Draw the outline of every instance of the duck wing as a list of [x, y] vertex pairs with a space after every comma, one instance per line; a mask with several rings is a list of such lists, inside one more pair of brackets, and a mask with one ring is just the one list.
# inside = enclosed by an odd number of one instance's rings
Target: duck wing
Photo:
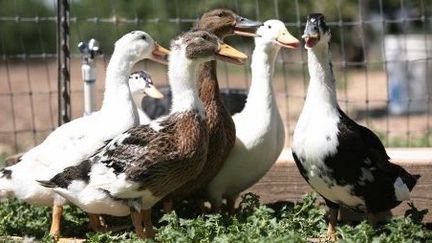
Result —
[[341, 120], [339, 124], [339, 131], [340, 135], [339, 138], [339, 147], [350, 152], [354, 152], [355, 155], [361, 155], [360, 157], [371, 160], [375, 166], [384, 167], [388, 166], [390, 158], [387, 153], [384, 146], [378, 137], [372, 131], [365, 127], [358, 124], [347, 116], [343, 111], [339, 109], [340, 116]]
[[40, 144], [23, 154], [20, 161], [36, 165], [39, 167], [55, 171], [58, 166], [69, 166], [88, 157], [90, 155], [99, 147], [103, 144], [102, 136], [95, 131], [94, 127], [98, 120], [97, 113], [90, 116], [78, 118], [57, 128]]
[[[179, 122], [174, 119], [168, 119], [160, 123], [161, 129], [153, 129], [150, 125], [142, 125], [131, 129], [109, 142], [102, 150], [90, 159], [96, 164], [102, 164], [113, 175], [109, 176], [110, 180], [97, 186], [109, 192], [112, 196], [122, 198], [128, 198], [137, 197], [139, 191], [143, 191], [149, 189], [153, 195], [159, 196], [163, 196], [171, 192], [197, 175], [201, 169], [197, 165], [197, 161], [204, 161], [206, 154], [206, 144], [200, 139], [201, 135], [196, 136], [196, 131], [203, 135], [204, 120], [201, 121], [192, 119], [187, 122], [191, 123], [191, 127], [196, 127], [197, 131], [190, 130], [193, 134], [187, 134], [178, 131], [183, 131], [182, 127], [186, 122]], [[102, 172], [103, 176], [107, 177], [106, 172]]]
[[[390, 158], [387, 153], [384, 146], [376, 134], [367, 128], [356, 123], [347, 116], [340, 110], [341, 117], [341, 121], [339, 126], [340, 138], [338, 150], [340, 153], [341, 158], [349, 158], [352, 163], [357, 163], [357, 165], [353, 167], [358, 171], [365, 169], [369, 171], [373, 174], [378, 173], [382, 176], [387, 177], [389, 181], [392, 185], [399, 176], [410, 190], [413, 188], [419, 176], [410, 174], [400, 166], [390, 162]], [[359, 174], [357, 178], [361, 177]]]

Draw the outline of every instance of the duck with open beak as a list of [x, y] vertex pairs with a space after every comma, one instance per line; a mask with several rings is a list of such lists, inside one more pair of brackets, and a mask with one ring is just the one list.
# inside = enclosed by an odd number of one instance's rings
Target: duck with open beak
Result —
[[219, 45], [219, 49], [215, 55], [217, 59], [235, 64], [243, 64], [244, 62], [248, 57], [243, 53], [226, 44], [227, 43], [220, 42]]
[[294, 49], [298, 48], [299, 44], [299, 40], [293, 36], [285, 29], [280, 31], [274, 43], [275, 44], [279, 46], [287, 48]]
[[149, 59], [150, 59], [161, 64], [166, 65], [168, 64], [167, 57], [169, 55], [170, 51], [162, 46], [156, 42], [154, 44], [154, 48], [152, 52], [152, 54]]
[[259, 27], [263, 25], [262, 22], [256, 21], [251, 20], [238, 15], [235, 15], [234, 31], [234, 35], [235, 34], [242, 36], [253, 37], [259, 36], [255, 33], [255, 30]]
[[305, 41], [305, 48], [307, 49], [311, 49], [324, 37], [328, 39], [327, 43], [329, 41], [331, 36], [330, 31], [330, 30], [324, 21], [323, 21], [319, 18], [315, 18], [314, 15], [310, 15], [312, 16], [308, 16], [308, 17], [305, 29], [303, 34], [302, 37]]
[[195, 27], [195, 29], [205, 30], [216, 35], [221, 39], [229, 35], [233, 35], [234, 34], [244, 36], [253, 37], [258, 36], [254, 33], [258, 27], [262, 26], [262, 23], [258, 21], [254, 21], [241, 16], [228, 9], [215, 9], [206, 12], [201, 16]]
[[[180, 201], [185, 198], [192, 199], [196, 199], [200, 201], [201, 210], [204, 210], [202, 201], [206, 196], [202, 194], [207, 184], [214, 178], [221, 168], [235, 142], [235, 128], [234, 123], [221, 98], [217, 76], [217, 64], [216, 59], [202, 64], [199, 68], [198, 82], [199, 90], [199, 96], [203, 103], [206, 113], [206, 120], [209, 137], [209, 142], [207, 160], [200, 174], [195, 178], [173, 192], [164, 202], [164, 209], [167, 213], [172, 210], [173, 201]], [[255, 31], [262, 23], [257, 21], [253, 21], [238, 15], [231, 10], [227, 9], [214, 9], [206, 12], [201, 16], [194, 28], [200, 30], [205, 30], [215, 35], [221, 40], [230, 35], [239, 35], [251, 37], [256, 36]], [[227, 52], [233, 53], [223, 45], [219, 45], [219, 53], [217, 58], [236, 64], [245, 64], [246, 55], [240, 55], [236, 58], [232, 58], [222, 57], [221, 55]]]

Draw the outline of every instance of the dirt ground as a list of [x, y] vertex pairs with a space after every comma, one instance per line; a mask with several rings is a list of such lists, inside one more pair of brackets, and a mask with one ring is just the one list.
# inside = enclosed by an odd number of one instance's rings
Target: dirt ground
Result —
[[[0, 152], [12, 153], [16, 148], [20, 151], [28, 149], [43, 140], [46, 136], [57, 125], [57, 71], [55, 59], [32, 59], [32, 61], [14, 60], [3, 60], [0, 63]], [[424, 139], [429, 139], [429, 145], [432, 141], [430, 133], [431, 129], [431, 113], [391, 116], [386, 112], [387, 100], [387, 80], [385, 72], [362, 69], [343, 71], [336, 66], [335, 71], [337, 77], [338, 95], [341, 108], [360, 123], [366, 125], [381, 135], [387, 135], [383, 141], [389, 146], [412, 146], [427, 145]], [[286, 146], [290, 146], [291, 137], [298, 117], [303, 105], [308, 79], [304, 63], [297, 61], [287, 63], [288, 68], [283, 69], [280, 60], [277, 65], [275, 77], [273, 82], [280, 111], [285, 122], [287, 135]], [[247, 88], [250, 80], [250, 71], [248, 66], [237, 66], [223, 63], [219, 65], [218, 75], [221, 87]], [[71, 64], [72, 115], [75, 119], [83, 114], [83, 83], [81, 79], [80, 58], [73, 58]], [[156, 85], [166, 85], [166, 68], [158, 64], [143, 62], [135, 66], [136, 70], [146, 70], [150, 72]], [[100, 106], [103, 93], [106, 59], [100, 58], [97, 64], [97, 101]]]

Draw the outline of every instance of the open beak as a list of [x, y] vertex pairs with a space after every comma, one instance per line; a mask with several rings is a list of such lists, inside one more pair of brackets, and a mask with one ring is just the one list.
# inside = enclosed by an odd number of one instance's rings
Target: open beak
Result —
[[302, 36], [302, 37], [305, 41], [305, 47], [308, 48], [312, 48], [319, 42], [320, 38], [320, 34], [317, 27], [315, 23], [312, 23], [308, 21], [303, 35]]
[[258, 21], [253, 21], [243, 17], [236, 15], [236, 17], [234, 29], [234, 34], [241, 35], [239, 36], [255, 37], [259, 36], [259, 35], [255, 33], [256, 29], [264, 24]]
[[156, 62], [166, 65], [168, 65], [167, 56], [170, 52], [169, 50], [163, 47], [156, 42], [154, 44], [154, 48], [152, 52], [152, 55], [150, 59]]
[[157, 99], [163, 99], [164, 97], [164, 95], [152, 84], [147, 84], [147, 87], [143, 90], [145, 94], [146, 94], [151, 97]]
[[287, 30], [282, 30], [284, 31], [281, 31], [275, 41], [275, 45], [276, 44], [282, 47], [294, 49], [298, 47], [300, 43], [298, 39], [291, 35]]
[[305, 40], [305, 44], [306, 48], [312, 48], [317, 44], [320, 39], [320, 35], [315, 33], [313, 34], [305, 34], [301, 37]]
[[215, 55], [217, 59], [228, 62], [240, 65], [244, 63], [247, 58], [247, 55], [224, 43], [219, 43], [219, 48]]

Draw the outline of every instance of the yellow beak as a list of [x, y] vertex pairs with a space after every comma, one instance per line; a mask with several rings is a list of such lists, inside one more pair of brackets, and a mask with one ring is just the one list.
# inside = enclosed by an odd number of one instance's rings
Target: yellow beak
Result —
[[241, 52], [234, 48], [229, 45], [222, 42], [222, 43], [219, 44], [219, 48], [217, 52], [216, 51], [216, 56], [218, 59], [236, 64], [244, 64], [244, 61], [248, 58], [247, 55], [242, 52]]
[[154, 48], [152, 52], [152, 56], [150, 59], [154, 61], [162, 64], [167, 65], [168, 63], [166, 59], [166, 56], [169, 55], [170, 51], [167, 49], [163, 47], [156, 42], [154, 44]]
[[149, 83], [148, 87], [144, 88], [144, 93], [151, 97], [156, 99], [160, 99], [164, 98], [164, 96], [154, 85], [150, 84]]
[[290, 34], [287, 30], [282, 30], [284, 31], [281, 31], [276, 39], [275, 43], [280, 46], [282, 47], [294, 49], [298, 47], [300, 44], [299, 40]]

